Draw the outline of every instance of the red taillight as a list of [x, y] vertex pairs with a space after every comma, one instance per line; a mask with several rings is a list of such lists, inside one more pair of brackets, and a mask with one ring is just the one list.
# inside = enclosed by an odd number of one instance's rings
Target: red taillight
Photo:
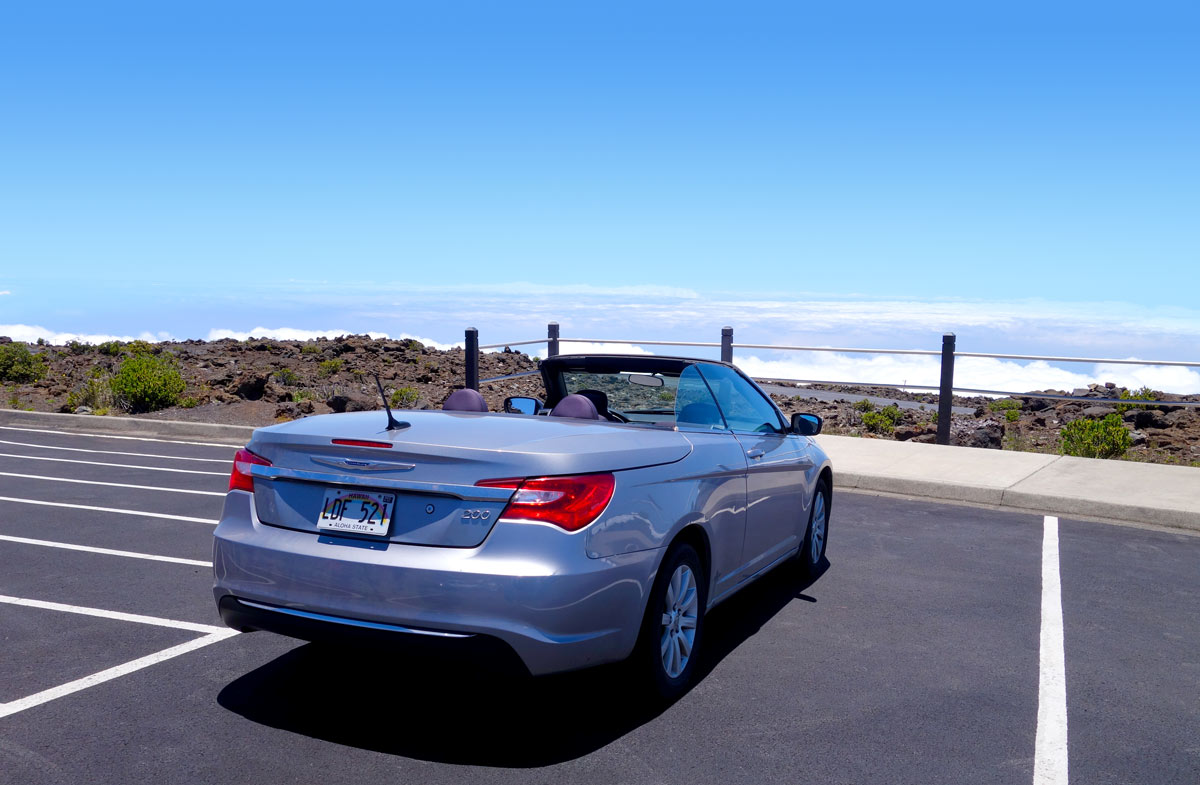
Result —
[[270, 467], [270, 462], [243, 448], [236, 452], [229, 481], [228, 490], [254, 491], [253, 479], [250, 473], [250, 466], [256, 464]]
[[514, 488], [515, 492], [500, 517], [510, 519], [549, 523], [571, 532], [578, 531], [596, 520], [611, 500], [615, 485], [614, 475], [609, 474], [585, 475], [521, 479], [515, 478], [479, 481], [476, 485], [487, 487]]
[[392, 448], [393, 444], [388, 442], [348, 439], [332, 439], [332, 444], [339, 445], [378, 448]]

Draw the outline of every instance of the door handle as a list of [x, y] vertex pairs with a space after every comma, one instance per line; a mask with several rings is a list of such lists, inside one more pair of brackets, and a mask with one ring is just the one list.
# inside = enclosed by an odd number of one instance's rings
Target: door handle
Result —
[[758, 448], [752, 448], [746, 451], [747, 457], [753, 459], [761, 458], [765, 453], [764, 449]]

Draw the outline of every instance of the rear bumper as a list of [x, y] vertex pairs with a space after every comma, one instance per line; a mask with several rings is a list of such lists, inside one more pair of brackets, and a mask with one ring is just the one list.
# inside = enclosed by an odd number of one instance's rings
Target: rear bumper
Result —
[[350, 619], [267, 605], [238, 598], [227, 594], [220, 598], [218, 606], [221, 617], [226, 625], [242, 632], [265, 631], [309, 641], [331, 642], [366, 647], [376, 650], [394, 650], [406, 654], [440, 659], [452, 658], [485, 665], [488, 671], [527, 675], [529, 671], [513, 649], [499, 639], [490, 636], [467, 633], [444, 633]]
[[335, 639], [403, 646], [417, 650], [453, 650], [488, 658], [498, 645], [513, 652], [533, 675], [580, 668], [623, 659], [632, 652], [660, 551], [652, 550], [599, 559], [587, 558], [583, 538], [546, 526], [498, 522], [483, 544], [475, 548], [444, 548], [381, 543], [326, 537], [264, 525], [256, 519], [252, 494], [230, 491], [214, 542], [214, 593], [225, 624], [238, 629], [262, 629], [304, 639]]

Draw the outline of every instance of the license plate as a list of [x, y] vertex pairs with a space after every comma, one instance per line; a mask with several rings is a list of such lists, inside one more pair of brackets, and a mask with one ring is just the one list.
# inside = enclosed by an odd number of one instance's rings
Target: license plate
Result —
[[322, 509], [316, 523], [319, 529], [351, 532], [386, 537], [394, 508], [395, 496], [391, 494], [331, 489], [325, 492]]

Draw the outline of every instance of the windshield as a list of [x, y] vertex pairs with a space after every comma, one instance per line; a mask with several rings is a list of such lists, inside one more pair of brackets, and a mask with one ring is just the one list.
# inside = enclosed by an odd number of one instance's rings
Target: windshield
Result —
[[695, 366], [687, 366], [680, 374], [665, 372], [646, 373], [637, 371], [597, 373], [581, 371], [566, 371], [561, 376], [566, 394], [585, 394], [595, 402], [599, 398], [603, 403], [597, 407], [602, 417], [621, 421], [651, 423], [661, 426], [674, 426], [705, 430], [725, 429], [725, 423], [707, 385]]
[[569, 395], [584, 390], [596, 390], [607, 394], [609, 409], [625, 414], [674, 414], [679, 379], [678, 375], [646, 374], [634, 372], [598, 374], [583, 372], [565, 372], [562, 377], [566, 391]]

